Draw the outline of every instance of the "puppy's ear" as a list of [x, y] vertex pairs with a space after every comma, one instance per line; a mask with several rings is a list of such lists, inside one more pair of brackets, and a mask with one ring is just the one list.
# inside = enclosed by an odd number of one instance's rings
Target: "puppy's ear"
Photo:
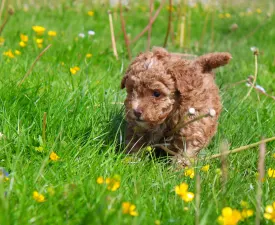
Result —
[[195, 60], [195, 65], [201, 67], [203, 72], [210, 72], [211, 70], [221, 66], [223, 66], [229, 63], [229, 62], [232, 57], [230, 53], [222, 52], [220, 53], [211, 53], [203, 55], [199, 57]]
[[157, 59], [161, 59], [165, 57], [169, 56], [169, 54], [167, 50], [165, 48], [159, 47], [154, 46], [152, 49], [152, 51], [154, 55]]
[[194, 89], [194, 87], [195, 87], [199, 86], [202, 81], [201, 79], [198, 79], [197, 74], [198, 71], [192, 66], [191, 61], [185, 60], [180, 60], [170, 65], [167, 70], [167, 73], [171, 75], [172, 79], [174, 80], [175, 86], [176, 91], [182, 95], [188, 93]]
[[123, 89], [125, 88], [125, 84], [128, 77], [127, 73], [122, 79], [121, 83], [120, 88]]

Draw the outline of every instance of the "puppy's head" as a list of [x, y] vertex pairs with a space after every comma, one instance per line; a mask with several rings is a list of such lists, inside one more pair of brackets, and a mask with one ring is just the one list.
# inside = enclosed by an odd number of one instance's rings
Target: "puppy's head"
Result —
[[164, 50], [158, 49], [153, 52], [149, 52], [139, 55], [129, 67], [121, 83], [121, 88], [126, 88], [127, 92], [127, 96], [125, 102], [127, 120], [136, 123], [138, 126], [146, 128], [152, 128], [157, 125], [163, 123], [172, 110], [175, 102], [175, 82], [171, 75], [166, 72], [166, 68], [165, 61], [169, 54]]

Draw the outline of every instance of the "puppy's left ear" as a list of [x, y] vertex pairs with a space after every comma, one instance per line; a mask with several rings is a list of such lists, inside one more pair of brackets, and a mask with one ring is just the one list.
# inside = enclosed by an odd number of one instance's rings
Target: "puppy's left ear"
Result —
[[128, 77], [127, 73], [122, 79], [121, 83], [120, 88], [123, 89], [125, 88], [125, 84]]
[[201, 67], [203, 72], [210, 72], [211, 70], [221, 66], [223, 66], [229, 63], [230, 59], [232, 59], [232, 57], [230, 53], [224, 52], [220, 52], [222, 53], [210, 53], [199, 57], [195, 60], [195, 64], [197, 67], [197, 65]]

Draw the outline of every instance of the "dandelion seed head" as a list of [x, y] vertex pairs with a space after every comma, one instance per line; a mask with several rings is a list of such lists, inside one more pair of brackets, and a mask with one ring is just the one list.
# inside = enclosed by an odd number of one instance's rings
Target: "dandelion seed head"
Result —
[[81, 38], [85, 38], [85, 34], [84, 33], [80, 33], [77, 35]]
[[196, 111], [195, 108], [189, 108], [188, 112], [189, 112], [190, 115], [195, 115]]
[[216, 111], [214, 109], [210, 109], [209, 111], [209, 115], [212, 117], [216, 116]]
[[96, 33], [92, 30], [89, 30], [88, 33], [89, 36], [94, 36], [95, 34]]
[[266, 93], [265, 89], [261, 86], [260, 85], [256, 85], [255, 88], [262, 92]]

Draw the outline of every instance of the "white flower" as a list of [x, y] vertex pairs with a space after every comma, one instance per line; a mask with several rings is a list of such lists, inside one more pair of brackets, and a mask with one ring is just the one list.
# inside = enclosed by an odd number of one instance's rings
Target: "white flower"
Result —
[[4, 135], [2, 135], [4, 134], [0, 132], [0, 141], [2, 139]]
[[77, 35], [81, 38], [84, 38], [85, 36], [85, 34], [83, 33], [79, 33], [79, 35]]
[[95, 35], [95, 32], [93, 30], [89, 30], [88, 33], [88, 35], [93, 36]]
[[253, 52], [259, 51], [258, 50], [258, 48], [254, 46], [253, 46], [249, 49]]
[[264, 88], [262, 86], [258, 85], [257, 85], [254, 87], [260, 91], [265, 93], [266, 92]]
[[189, 108], [189, 112], [188, 110], [189, 114], [194, 115], [195, 115], [196, 112], [194, 108]]
[[214, 117], [216, 115], [216, 111], [214, 109], [210, 109], [209, 111], [209, 115], [212, 117]]
[[23, 9], [25, 12], [29, 10], [29, 5], [28, 4], [24, 4], [23, 7]]
[[[118, 5], [119, 4], [119, 0], [109, 0], [110, 4], [112, 7]], [[128, 5], [129, 4], [129, 0], [122, 0], [121, 3], [123, 5]]]

